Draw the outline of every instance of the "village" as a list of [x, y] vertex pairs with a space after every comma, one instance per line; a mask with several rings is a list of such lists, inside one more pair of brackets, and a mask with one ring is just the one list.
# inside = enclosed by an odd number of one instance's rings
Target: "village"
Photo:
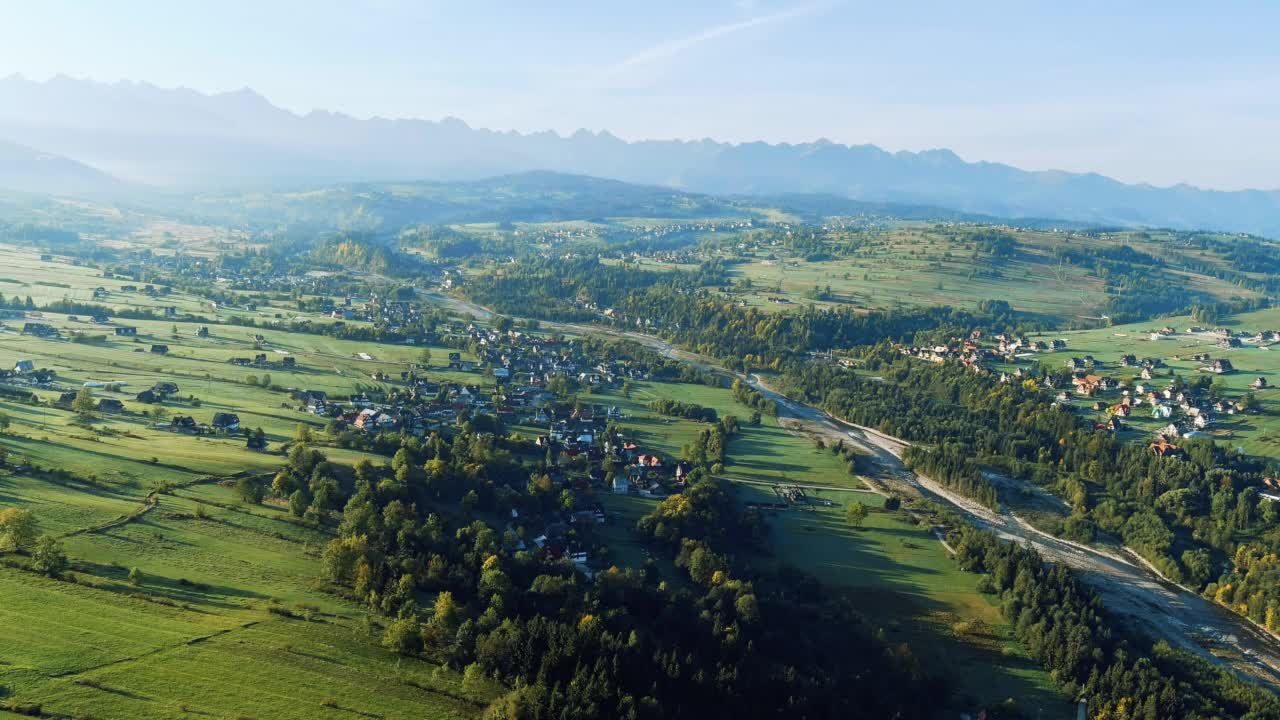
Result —
[[[523, 518], [513, 509], [510, 526], [519, 525], [540, 554], [569, 561], [590, 581], [598, 568], [594, 556], [602, 543], [586, 529], [609, 521], [603, 505], [595, 498], [597, 492], [657, 500], [679, 492], [690, 481], [693, 465], [647, 450], [630, 438], [622, 423], [628, 419], [617, 406], [586, 402], [570, 392], [594, 393], [620, 390], [628, 380], [648, 380], [650, 374], [623, 361], [601, 361], [584, 353], [580, 340], [452, 322], [439, 328], [446, 343], [469, 346], [478, 361], [463, 360], [461, 351], [448, 353], [445, 370], [479, 375], [476, 383], [436, 381], [411, 369], [401, 374], [399, 386], [387, 393], [363, 392], [342, 399], [317, 390], [300, 390], [291, 394], [303, 410], [329, 420], [327, 433], [339, 443], [359, 443], [361, 438], [388, 437], [394, 445], [402, 434], [423, 438], [463, 427], [482, 435], [503, 434], [510, 430], [534, 433], [533, 446], [542, 453], [545, 490], [568, 493], [574, 502], [558, 512]], [[518, 549], [525, 549], [525, 541], [520, 539]]]
[[[1053, 393], [1055, 408], [1099, 413], [1094, 429], [1118, 432], [1128, 430], [1130, 419], [1147, 418], [1157, 421], [1149, 446], [1152, 452], [1166, 457], [1179, 455], [1178, 440], [1209, 436], [1216, 423], [1239, 414], [1259, 412], [1250, 392], [1270, 388], [1266, 376], [1253, 376], [1246, 392], [1229, 398], [1226, 389], [1214, 381], [1217, 377], [1238, 373], [1231, 360], [1206, 349], [1154, 358], [1127, 352], [1107, 363], [1089, 354], [1072, 354], [1059, 363], [1045, 358], [1048, 354], [1070, 352], [1068, 338], [1040, 339], [999, 334], [987, 339], [981, 331], [974, 331], [966, 338], [951, 338], [946, 344], [924, 347], [899, 346], [899, 351], [907, 357], [931, 363], [956, 362], [980, 374], [997, 376], [1001, 384], [1018, 383]], [[1168, 326], [1150, 332], [1143, 340], [1156, 344], [1180, 337], [1197, 339], [1200, 348], [1211, 342], [1214, 349], [1232, 350], [1252, 347], [1264, 351], [1280, 340], [1280, 331], [1246, 332], [1190, 326], [1183, 334]], [[1191, 363], [1197, 376], [1185, 380], [1171, 367], [1169, 363]]]
[[[576, 525], [604, 523], [607, 517], [596, 493], [656, 499], [680, 492], [695, 471], [693, 465], [643, 447], [623, 425], [629, 418], [619, 407], [604, 400], [606, 394], [621, 392], [628, 382], [653, 380], [643, 363], [592, 356], [582, 339], [515, 329], [500, 330], [463, 321], [447, 321], [431, 327], [432, 337], [454, 350], [432, 359], [429, 350], [397, 378], [377, 369], [350, 394], [306, 387], [281, 389], [293, 410], [315, 417], [325, 433], [306, 432], [309, 441], [356, 449], [393, 448], [406, 436], [423, 439], [464, 429], [479, 435], [510, 436], [534, 461], [541, 460], [551, 489], [572, 494], [575, 508], [543, 517], [514, 518], [540, 552], [572, 562], [588, 579], [594, 575], [592, 553], [600, 545], [586, 532], [572, 532]], [[41, 405], [40, 391], [51, 393], [47, 405], [91, 420], [95, 416], [142, 424], [151, 431], [211, 439], [242, 438], [246, 449], [261, 453], [271, 449], [264, 431], [246, 424], [237, 412], [215, 409], [202, 412], [201, 402], [174, 381], [162, 380], [140, 388], [120, 380], [88, 380], [73, 384], [33, 359], [20, 359], [12, 369], [0, 371], [0, 395], [29, 404]], [[253, 345], [264, 351], [228, 359], [230, 366], [282, 371], [301, 369], [296, 355], [276, 355], [264, 334], [253, 334]], [[118, 340], [141, 343], [135, 351], [160, 359], [169, 353], [168, 346], [142, 341], [134, 325], [116, 325], [112, 334]], [[69, 341], [51, 322], [25, 322], [22, 334], [48, 342]], [[210, 337], [210, 326], [198, 325], [193, 335], [200, 340]], [[473, 375], [473, 381], [458, 380], [459, 375]]]

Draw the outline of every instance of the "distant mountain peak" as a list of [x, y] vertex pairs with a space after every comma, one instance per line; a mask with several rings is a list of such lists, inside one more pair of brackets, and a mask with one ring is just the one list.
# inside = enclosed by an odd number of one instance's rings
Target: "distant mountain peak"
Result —
[[256, 91], [248, 87], [243, 87], [234, 90], [216, 94], [211, 97], [217, 98], [219, 97], [238, 100], [256, 102], [271, 105], [270, 101]]
[[593, 176], [707, 193], [734, 194], [817, 193], [869, 202], [942, 206], [965, 212], [1007, 217], [1054, 217], [1087, 222], [1215, 228], [1280, 235], [1280, 191], [1212, 192], [1181, 185], [1171, 188], [1124, 184], [1091, 172], [1026, 171], [1000, 163], [964, 160], [948, 148], [888, 151], [872, 144], [840, 144], [825, 137], [804, 143], [719, 142], [712, 139], [624, 141], [606, 130], [579, 129], [571, 133], [498, 131], [476, 128], [450, 115], [439, 120], [359, 118], [320, 109], [300, 115], [278, 107], [250, 87], [216, 94], [135, 83], [106, 84], [59, 75], [40, 83], [15, 74], [0, 81], [0, 137], [132, 180], [181, 188], [233, 188], [374, 181], [467, 180], [538, 170]]
[[454, 116], [444, 116], [438, 123], [443, 127], [461, 130], [470, 130], [472, 129], [470, 125], [461, 119]]

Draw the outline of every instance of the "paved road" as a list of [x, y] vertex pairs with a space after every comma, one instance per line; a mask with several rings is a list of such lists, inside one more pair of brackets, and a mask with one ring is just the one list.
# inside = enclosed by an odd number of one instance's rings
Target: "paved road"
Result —
[[[941, 501], [968, 516], [976, 526], [988, 529], [1009, 540], [1030, 545], [1051, 561], [1065, 563], [1100, 594], [1108, 610], [1132, 620], [1153, 635], [1252, 679], [1280, 688], [1280, 641], [1251, 623], [1187, 590], [1164, 580], [1156, 571], [1132, 553], [1072, 543], [1041, 532], [1007, 510], [997, 513], [905, 468], [900, 457], [909, 443], [874, 430], [840, 421], [817, 408], [783, 396], [758, 377], [729, 370], [712, 359], [677, 348], [658, 337], [642, 333], [592, 325], [541, 322], [543, 329], [580, 334], [594, 334], [631, 339], [668, 357], [741, 379], [778, 404], [780, 421], [793, 429], [825, 438], [829, 443], [838, 439], [854, 444], [871, 456], [878, 466], [877, 479], [895, 489]], [[485, 308], [448, 297], [448, 306], [483, 318], [491, 314]]]

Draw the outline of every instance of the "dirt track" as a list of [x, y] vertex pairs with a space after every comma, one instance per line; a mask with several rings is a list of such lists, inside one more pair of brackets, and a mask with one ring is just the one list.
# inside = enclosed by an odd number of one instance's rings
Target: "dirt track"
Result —
[[[976, 526], [990, 530], [1007, 539], [1035, 547], [1046, 559], [1067, 564], [1100, 594], [1108, 610], [1141, 625], [1148, 633], [1265, 684], [1280, 688], [1280, 641], [1243, 619], [1185, 589], [1164, 580], [1154, 569], [1128, 551], [1118, 552], [1063, 540], [1039, 531], [1007, 510], [997, 513], [905, 468], [901, 459], [906, 442], [868, 428], [845, 423], [812, 406], [794, 401], [769, 388], [760, 378], [731, 371], [708, 358], [675, 347], [660, 338], [642, 333], [587, 325], [542, 322], [543, 329], [580, 334], [604, 335], [631, 339], [667, 357], [739, 378], [777, 403], [781, 422], [804, 433], [853, 444], [872, 456], [878, 468], [877, 480], [896, 490], [939, 500], [966, 514]], [[484, 318], [491, 314], [485, 308], [449, 298], [450, 307]]]

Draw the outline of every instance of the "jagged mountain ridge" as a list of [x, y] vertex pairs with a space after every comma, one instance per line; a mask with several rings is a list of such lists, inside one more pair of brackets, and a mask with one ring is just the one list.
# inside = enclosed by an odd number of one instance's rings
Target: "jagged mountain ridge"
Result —
[[465, 180], [538, 170], [585, 175], [721, 195], [772, 195], [786, 193], [825, 193], [866, 201], [933, 205], [1003, 217], [1053, 217], [1106, 224], [1199, 227], [1280, 235], [1280, 191], [1211, 191], [1188, 186], [1160, 187], [1126, 184], [1095, 174], [1023, 170], [1004, 164], [965, 161], [949, 150], [891, 153], [872, 145], [846, 146], [822, 140], [804, 144], [726, 143], [711, 141], [624, 141], [606, 132], [579, 131], [573, 134], [500, 132], [473, 128], [460, 120], [362, 119], [321, 110], [299, 115], [280, 108], [249, 89], [215, 95], [138, 83], [104, 84], [58, 76], [44, 83], [15, 76], [0, 80], [0, 138], [83, 162], [131, 181], [181, 189], [297, 186], [360, 181]]

